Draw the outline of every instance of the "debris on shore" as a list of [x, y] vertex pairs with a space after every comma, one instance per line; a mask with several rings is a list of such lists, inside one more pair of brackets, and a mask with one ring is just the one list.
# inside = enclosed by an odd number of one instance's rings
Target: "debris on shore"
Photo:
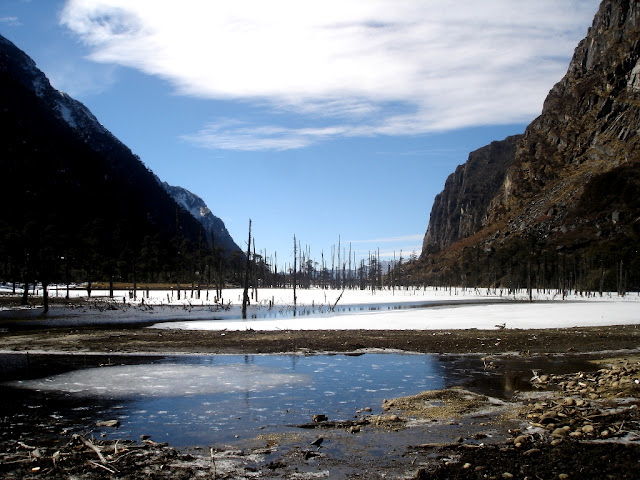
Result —
[[484, 445], [455, 444], [435, 445], [429, 451], [432, 461], [426, 462], [415, 472], [413, 479], [463, 479], [556, 478], [560, 479], [583, 478], [605, 478], [626, 479], [637, 478], [640, 452], [640, 362], [638, 358], [616, 358], [602, 361], [603, 367], [593, 372], [583, 372], [561, 375], [548, 375], [534, 370], [531, 383], [538, 391], [518, 393], [513, 400], [521, 404], [520, 418], [524, 420], [522, 429], [510, 430], [512, 437], [502, 444]]
[[132, 440], [98, 440], [74, 433], [67, 442], [57, 446], [41, 446], [31, 445], [21, 441], [16, 442], [13, 448], [0, 454], [0, 474], [5, 478], [18, 478], [22, 479], [39, 478], [57, 479], [78, 478], [86, 479], [111, 477], [124, 479], [145, 477], [164, 478], [181, 479], [190, 479], [211, 471], [212, 463], [178, 451], [164, 443], [157, 443], [150, 439], [143, 440], [139, 443]]

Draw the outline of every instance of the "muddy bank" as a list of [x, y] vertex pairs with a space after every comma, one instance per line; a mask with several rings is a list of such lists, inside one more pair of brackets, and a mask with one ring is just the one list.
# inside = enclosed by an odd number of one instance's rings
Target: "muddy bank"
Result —
[[517, 352], [522, 355], [633, 350], [640, 348], [640, 328], [635, 325], [618, 326], [529, 330], [504, 329], [496, 330], [378, 331], [368, 330], [342, 331], [207, 331], [157, 330], [137, 326], [104, 328], [86, 327], [71, 329], [21, 329], [13, 327], [0, 332], [0, 344], [3, 350], [17, 351], [34, 350], [66, 352], [179, 353], [241, 353], [324, 352], [347, 352], [362, 349], [389, 349], [425, 353], [495, 354]]

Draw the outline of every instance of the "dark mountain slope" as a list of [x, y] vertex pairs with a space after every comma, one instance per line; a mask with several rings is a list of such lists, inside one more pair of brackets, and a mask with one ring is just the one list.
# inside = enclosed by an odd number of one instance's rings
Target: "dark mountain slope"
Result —
[[2, 174], [3, 206], [0, 215], [0, 276], [5, 279], [58, 279], [62, 276], [131, 280], [135, 272], [139, 278], [166, 279], [193, 268], [193, 258], [202, 241], [201, 224], [172, 199], [138, 157], [106, 130], [82, 104], [54, 89], [28, 56], [4, 38], [0, 37], [0, 168]]

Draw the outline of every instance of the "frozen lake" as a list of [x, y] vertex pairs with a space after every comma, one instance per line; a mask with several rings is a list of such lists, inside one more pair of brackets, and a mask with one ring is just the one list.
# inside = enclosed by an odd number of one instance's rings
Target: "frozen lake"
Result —
[[[614, 293], [595, 294], [575, 292], [533, 291], [533, 303], [529, 303], [527, 291], [512, 292], [483, 289], [440, 289], [428, 287], [377, 291], [308, 289], [297, 291], [297, 307], [293, 307], [293, 291], [289, 289], [259, 289], [259, 300], [252, 299], [246, 320], [241, 319], [242, 289], [226, 289], [216, 304], [212, 291], [197, 298], [197, 292], [183, 291], [179, 301], [174, 290], [139, 290], [135, 299], [129, 291], [116, 291], [112, 300], [106, 291], [94, 290], [91, 299], [75, 308], [52, 305], [45, 318], [41, 308], [0, 308], [0, 327], [8, 328], [23, 327], [69, 327], [89, 325], [142, 324], [171, 329], [200, 330], [390, 330], [488, 329], [505, 328], [528, 329], [637, 324], [640, 317], [640, 295], [636, 293], [620, 296]], [[70, 292], [72, 296], [85, 296], [87, 290], [77, 289]], [[50, 290], [51, 295], [56, 297], [56, 289]]]
[[[8, 399], [8, 415], [15, 407], [16, 415], [36, 413], [58, 420], [60, 427], [68, 431], [138, 439], [141, 434], [150, 435], [157, 441], [167, 441], [176, 446], [224, 444], [260, 434], [281, 433], [296, 424], [309, 423], [313, 414], [325, 414], [332, 420], [352, 420], [358, 410], [370, 406], [374, 413], [381, 413], [382, 400], [455, 385], [464, 385], [477, 391], [499, 397], [526, 386], [533, 367], [555, 372], [563, 369], [563, 361], [550, 359], [511, 360], [498, 372], [485, 371], [482, 360], [475, 357], [388, 353], [368, 353], [360, 355], [228, 355], [152, 357], [148, 356], [44, 355], [0, 354], [3, 397]], [[122, 425], [117, 430], [95, 427], [95, 421], [118, 419]]]

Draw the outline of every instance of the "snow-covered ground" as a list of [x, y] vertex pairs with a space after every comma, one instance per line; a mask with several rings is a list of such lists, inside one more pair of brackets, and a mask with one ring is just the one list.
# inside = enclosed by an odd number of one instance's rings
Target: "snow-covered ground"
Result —
[[[558, 292], [533, 292], [534, 303], [529, 303], [526, 291], [509, 296], [506, 291], [420, 288], [407, 290], [381, 291], [298, 289], [296, 315], [293, 315], [293, 289], [258, 289], [258, 302], [252, 298], [246, 321], [241, 318], [242, 289], [226, 289], [216, 305], [214, 301], [215, 291], [211, 290], [207, 301], [206, 291], [202, 291], [200, 300], [190, 289], [183, 290], [179, 301], [175, 291], [138, 291], [135, 301], [129, 291], [115, 291], [113, 302], [107, 298], [108, 292], [94, 290], [91, 297], [96, 302], [79, 308], [52, 307], [46, 318], [41, 318], [42, 308], [0, 310], [0, 321], [29, 318], [33, 324], [68, 326], [103, 323], [155, 323], [154, 328], [201, 330], [315, 330], [319, 329], [338, 330], [364, 329], [415, 330], [460, 329], [532, 328], [640, 324], [640, 296], [636, 293], [620, 296], [610, 293], [589, 296], [567, 295], [564, 300]], [[64, 297], [66, 289], [50, 287], [50, 295]], [[86, 290], [77, 289], [70, 292], [71, 296], [86, 296]]]

